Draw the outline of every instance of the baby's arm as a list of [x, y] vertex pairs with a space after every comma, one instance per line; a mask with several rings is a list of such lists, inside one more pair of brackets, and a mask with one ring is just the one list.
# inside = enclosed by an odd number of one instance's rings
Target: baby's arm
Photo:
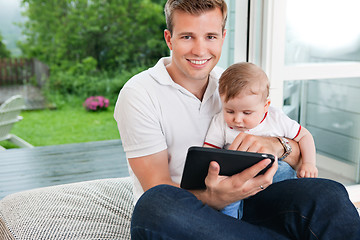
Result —
[[298, 136], [294, 139], [295, 141], [299, 142], [300, 152], [301, 150], [302, 161], [300, 166], [297, 171], [297, 175], [299, 178], [303, 178], [307, 177], [316, 178], [318, 175], [318, 171], [316, 167], [316, 153], [315, 144], [313, 138], [311, 134], [306, 128], [303, 127], [302, 126]]

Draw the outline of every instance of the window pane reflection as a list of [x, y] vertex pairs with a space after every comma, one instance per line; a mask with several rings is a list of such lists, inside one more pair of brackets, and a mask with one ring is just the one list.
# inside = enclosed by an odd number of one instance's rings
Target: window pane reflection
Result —
[[[326, 172], [343, 176], [338, 181], [345, 183], [360, 183], [360, 177], [359, 169], [360, 165], [360, 98], [360, 78], [342, 78], [340, 79], [328, 79], [301, 81], [284, 81], [284, 111], [297, 120], [310, 131], [314, 138], [316, 146], [317, 153], [326, 157], [334, 160], [335, 165], [327, 161], [323, 162], [322, 165], [318, 161], [319, 173], [326, 167]], [[303, 93], [301, 101], [292, 101], [297, 100], [301, 90]], [[300, 117], [297, 119], [293, 112], [286, 110], [295, 110], [295, 113], [299, 113]], [[337, 166], [344, 166], [345, 171]]]
[[360, 61], [360, 28], [357, 26], [360, 21], [360, 16], [359, 12], [360, 6], [360, 1], [356, 0], [315, 0], [289, 0], [287, 3], [285, 62], [286, 65], [304, 63], [354, 61]]

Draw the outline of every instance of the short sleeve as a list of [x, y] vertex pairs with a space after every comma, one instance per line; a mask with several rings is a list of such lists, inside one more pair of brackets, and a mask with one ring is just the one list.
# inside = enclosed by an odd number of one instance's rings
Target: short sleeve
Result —
[[277, 121], [278, 125], [283, 127], [284, 135], [284, 137], [291, 139], [293, 139], [297, 136], [299, 132], [301, 127], [299, 123], [296, 121], [290, 118], [282, 111], [278, 109], [277, 110]]
[[152, 98], [149, 94], [143, 87], [136, 85], [137, 86], [124, 87], [119, 94], [114, 113], [114, 117], [117, 123], [124, 149], [128, 158], [131, 158], [144, 156], [159, 152], [167, 148], [165, 137], [163, 133], [158, 115], [158, 111], [156, 105], [156, 99]]

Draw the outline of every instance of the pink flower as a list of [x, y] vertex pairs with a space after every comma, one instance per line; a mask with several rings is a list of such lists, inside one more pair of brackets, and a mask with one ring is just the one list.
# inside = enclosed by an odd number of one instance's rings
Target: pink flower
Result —
[[102, 96], [92, 96], [88, 98], [87, 98], [83, 104], [84, 107], [88, 110], [94, 111], [103, 110], [107, 109], [107, 108], [109, 105], [109, 100]]

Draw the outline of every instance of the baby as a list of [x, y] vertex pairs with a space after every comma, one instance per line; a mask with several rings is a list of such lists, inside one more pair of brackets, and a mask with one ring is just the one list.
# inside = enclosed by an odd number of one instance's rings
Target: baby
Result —
[[[308, 177], [317, 177], [318, 171], [316, 167], [316, 152], [313, 138], [309, 131], [287, 116], [280, 109], [270, 106], [269, 91], [269, 81], [264, 71], [254, 64], [244, 62], [234, 64], [225, 70], [219, 81], [219, 91], [222, 103], [222, 111], [214, 116], [207, 134], [204, 145], [206, 147], [225, 148], [233, 142], [237, 135], [241, 132], [254, 135], [279, 137], [279, 141], [287, 141], [283, 137], [298, 141], [301, 153], [302, 161], [297, 171], [297, 177], [301, 178]], [[279, 159], [279, 168], [274, 177], [273, 182], [281, 181], [286, 179], [296, 177], [291, 177], [291, 173], [292, 169], [288, 170], [281, 169], [288, 164], [282, 161], [285, 157]], [[242, 215], [242, 201], [224, 207], [223, 212], [240, 219]]]

